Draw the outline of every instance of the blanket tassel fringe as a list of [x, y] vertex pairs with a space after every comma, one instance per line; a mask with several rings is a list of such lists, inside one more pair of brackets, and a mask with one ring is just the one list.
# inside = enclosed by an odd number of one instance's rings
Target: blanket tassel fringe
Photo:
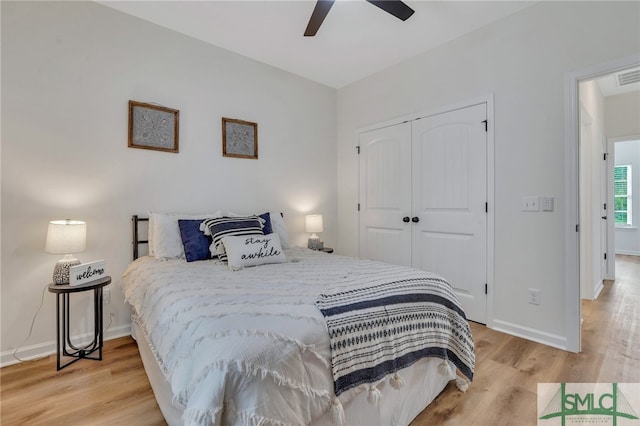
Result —
[[370, 385], [369, 388], [367, 397], [367, 401], [371, 404], [375, 406], [377, 406], [379, 401], [380, 400], [382, 395], [378, 388], [374, 385]]
[[[468, 390], [469, 384], [465, 379], [457, 375], [455, 375], [456, 386], [460, 391], [464, 393]], [[446, 362], [442, 362], [438, 367], [438, 370], [441, 374], [446, 376], [455, 374], [450, 365]]]
[[390, 386], [395, 389], [398, 390], [402, 388], [405, 384], [404, 379], [397, 373], [395, 373], [389, 380]]
[[456, 380], [456, 387], [463, 393], [467, 391], [469, 385], [466, 380], [458, 376], [457, 376], [455, 380]]
[[452, 376], [452, 373], [450, 365], [445, 361], [442, 361], [438, 366], [438, 372], [444, 376]]
[[334, 423], [340, 425], [344, 425], [346, 420], [344, 410], [342, 405], [338, 398], [334, 397], [332, 401], [331, 412]]

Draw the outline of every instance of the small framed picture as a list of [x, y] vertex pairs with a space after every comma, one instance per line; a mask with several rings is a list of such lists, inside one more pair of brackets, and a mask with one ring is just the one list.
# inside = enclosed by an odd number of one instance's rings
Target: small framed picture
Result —
[[228, 157], [232, 157], [254, 159], [258, 159], [258, 150], [257, 123], [222, 117], [222, 142], [223, 156]]
[[147, 103], [138, 102], [129, 100], [129, 119], [128, 146], [132, 148], [148, 149], [169, 152], [178, 153], [179, 149], [179, 111], [174, 109]]

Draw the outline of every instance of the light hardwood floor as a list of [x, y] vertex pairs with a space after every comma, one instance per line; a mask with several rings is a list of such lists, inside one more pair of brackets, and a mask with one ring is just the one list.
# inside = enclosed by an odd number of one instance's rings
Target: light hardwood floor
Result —
[[[537, 382], [640, 382], [640, 257], [620, 256], [616, 258], [617, 281], [605, 283], [605, 288], [597, 301], [583, 301], [583, 351], [577, 355], [491, 330], [472, 322], [477, 358], [475, 378], [466, 393], [461, 393], [451, 383], [436, 400], [415, 419], [411, 426], [444, 425], [492, 425], [536, 425]], [[135, 342], [129, 336], [105, 342], [104, 361], [80, 361], [57, 373], [55, 367], [55, 355], [46, 359], [9, 366], [0, 370], [0, 424], [5, 425], [165, 425], [144, 372]]]

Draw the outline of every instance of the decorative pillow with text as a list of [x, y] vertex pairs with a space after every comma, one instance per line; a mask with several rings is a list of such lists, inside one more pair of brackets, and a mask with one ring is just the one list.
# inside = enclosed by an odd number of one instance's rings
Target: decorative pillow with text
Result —
[[266, 235], [236, 236], [226, 236], [222, 238], [222, 243], [225, 248], [229, 268], [235, 271], [243, 269], [244, 267], [275, 263], [282, 263], [287, 262], [278, 234], [273, 233]]

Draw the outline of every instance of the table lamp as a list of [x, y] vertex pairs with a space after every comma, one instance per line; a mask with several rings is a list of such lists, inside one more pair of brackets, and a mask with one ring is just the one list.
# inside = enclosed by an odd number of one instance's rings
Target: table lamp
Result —
[[313, 214], [305, 216], [305, 232], [312, 234], [308, 240], [308, 248], [315, 250], [321, 250], [323, 247], [323, 243], [320, 239], [316, 234], [323, 232], [323, 218], [321, 214]]
[[66, 219], [68, 220], [57, 220], [49, 222], [45, 250], [47, 253], [56, 254], [64, 254], [65, 256], [56, 263], [53, 273], [53, 282], [56, 284], [69, 284], [69, 267], [81, 264], [79, 260], [73, 257], [73, 254], [84, 251], [86, 247], [86, 222]]

